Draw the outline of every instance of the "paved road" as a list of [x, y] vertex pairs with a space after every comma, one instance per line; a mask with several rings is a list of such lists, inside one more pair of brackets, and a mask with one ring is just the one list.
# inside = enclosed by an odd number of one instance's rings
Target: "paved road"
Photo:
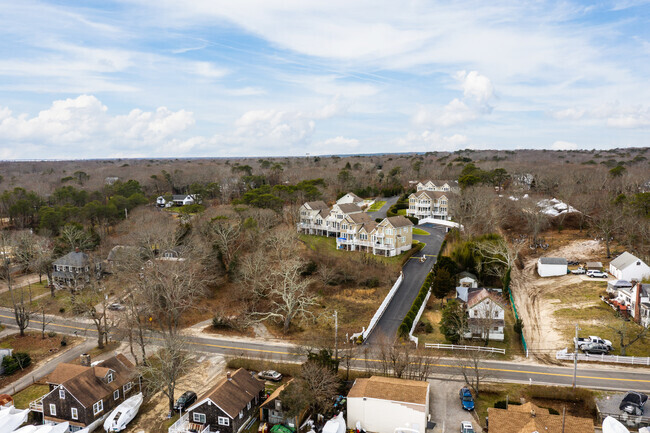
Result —
[[[410, 259], [403, 268], [404, 280], [377, 324], [368, 337], [365, 344], [373, 345], [386, 341], [392, 341], [396, 336], [398, 328], [407, 313], [410, 309], [427, 275], [434, 264], [446, 231], [444, 227], [427, 224], [418, 227], [430, 232], [428, 236], [413, 235], [413, 239], [426, 243], [425, 248]], [[417, 259], [424, 255], [426, 260], [423, 264]]]
[[377, 201], [386, 201], [386, 202], [379, 211], [372, 212], [367, 213], [374, 218], [386, 218], [388, 209], [397, 202], [400, 196], [396, 196], [385, 198], [378, 198]]
[[[240, 339], [236, 340], [224, 338], [185, 336], [186, 343], [196, 352], [210, 353], [229, 356], [245, 356], [277, 361], [300, 362], [304, 360], [304, 354], [294, 345], [271, 343], [249, 339]], [[487, 380], [503, 382], [524, 383], [542, 384], [563, 385], [572, 385], [573, 371], [571, 366], [563, 367], [505, 361], [484, 361], [479, 369], [485, 372]], [[578, 386], [582, 387], [625, 391], [631, 389], [644, 392], [650, 392], [650, 369], [642, 368], [633, 369], [621, 367], [607, 369], [593, 364], [580, 363], [578, 370]], [[82, 335], [92, 338], [96, 335], [92, 324], [75, 319], [53, 318], [47, 329], [62, 333]], [[458, 378], [458, 369], [453, 359], [442, 358], [434, 363], [433, 376], [444, 379]], [[369, 352], [366, 356], [354, 359], [353, 367], [361, 369], [379, 362], [378, 357]], [[13, 326], [11, 311], [0, 307], [0, 318], [5, 326]], [[152, 346], [159, 344], [160, 339], [154, 335], [149, 337], [149, 341]], [[41, 321], [31, 320], [30, 328], [39, 329]], [[114, 333], [113, 338], [118, 339], [119, 335]], [[49, 363], [54, 367], [58, 361]]]

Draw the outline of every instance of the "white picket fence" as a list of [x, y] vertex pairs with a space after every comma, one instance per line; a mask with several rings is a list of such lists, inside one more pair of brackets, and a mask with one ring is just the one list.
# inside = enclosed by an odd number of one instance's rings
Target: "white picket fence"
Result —
[[[577, 360], [583, 361], [617, 363], [639, 365], [645, 365], [650, 366], [650, 357], [637, 357], [613, 355], [577, 353]], [[569, 352], [567, 348], [556, 352], [556, 359], [561, 360], [574, 360], [574, 352]]]
[[476, 351], [494, 353], [505, 354], [505, 349], [501, 348], [488, 347], [480, 346], [469, 346], [461, 345], [445, 344], [429, 343], [425, 343], [425, 348], [435, 349], [452, 350], [472, 351]]

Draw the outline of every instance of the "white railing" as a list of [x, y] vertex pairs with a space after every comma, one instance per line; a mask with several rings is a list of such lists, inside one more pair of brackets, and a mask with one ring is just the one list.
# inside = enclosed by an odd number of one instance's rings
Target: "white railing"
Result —
[[383, 314], [392, 299], [400, 286], [403, 280], [403, 273], [400, 271], [400, 275], [376, 312], [372, 318], [367, 329], [366, 328], [359, 334], [353, 334], [353, 338], [360, 335], [362, 336], [363, 340], [365, 340], [373, 329]]
[[429, 343], [425, 343], [425, 348], [433, 349], [452, 350], [475, 351], [494, 353], [505, 354], [505, 349], [501, 348], [488, 347], [480, 346], [469, 346], [461, 345], [445, 344]]
[[182, 416], [173, 424], [168, 428], [168, 433], [187, 433], [189, 426], [189, 411]]
[[39, 398], [29, 403], [29, 408], [33, 411], [39, 412], [43, 412], [43, 398], [46, 396], [44, 395]]
[[415, 330], [424, 311], [431, 294], [431, 291], [428, 291], [426, 296], [414, 320], [411, 328], [409, 332], [409, 340], [414, 342], [417, 349], [418, 345], [418, 337], [415, 337], [413, 334]]
[[[650, 357], [637, 357], [613, 355], [577, 353], [577, 359], [581, 361], [600, 362], [617, 363], [650, 366]], [[561, 360], [574, 360], [574, 352], [569, 352], [567, 348], [556, 352], [556, 359]]]
[[449, 227], [458, 227], [462, 228], [459, 224], [448, 220], [445, 220], [430, 218], [419, 219], [418, 225], [423, 225], [421, 224], [429, 223], [441, 225]]

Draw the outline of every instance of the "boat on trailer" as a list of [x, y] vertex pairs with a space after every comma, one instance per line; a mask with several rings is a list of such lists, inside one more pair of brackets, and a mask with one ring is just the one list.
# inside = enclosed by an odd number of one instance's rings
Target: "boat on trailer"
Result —
[[124, 430], [129, 422], [136, 416], [143, 401], [143, 393], [139, 393], [126, 400], [114, 409], [108, 416], [104, 422], [104, 428], [106, 432], [118, 432]]

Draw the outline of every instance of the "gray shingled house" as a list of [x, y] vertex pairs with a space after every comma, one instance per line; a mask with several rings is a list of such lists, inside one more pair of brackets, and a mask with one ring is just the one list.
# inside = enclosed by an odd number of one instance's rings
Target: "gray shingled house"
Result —
[[52, 279], [51, 283], [58, 288], [79, 287], [89, 282], [91, 277], [97, 278], [101, 278], [101, 263], [93, 261], [89, 255], [77, 249], [69, 253], [54, 261], [53, 266]]

